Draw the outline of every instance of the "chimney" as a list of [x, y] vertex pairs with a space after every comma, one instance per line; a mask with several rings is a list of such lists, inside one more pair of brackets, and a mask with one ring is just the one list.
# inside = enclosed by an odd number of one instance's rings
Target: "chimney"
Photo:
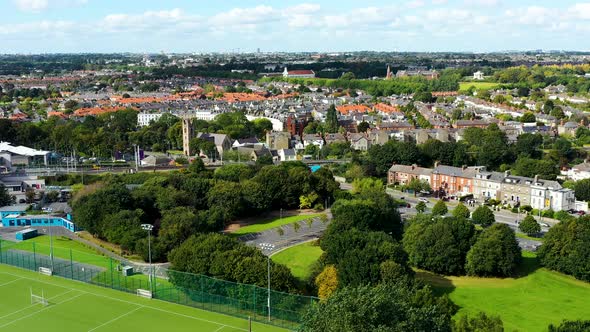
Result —
[[467, 169], [467, 165], [462, 165], [461, 169], [462, 167], [462, 171], [463, 170]]
[[510, 171], [508, 170], [507, 169], [504, 173], [504, 177], [508, 177], [510, 175]]
[[535, 174], [533, 183], [536, 184], [538, 181], [538, 175], [536, 175]]
[[437, 161], [435, 161], [434, 164], [434, 168], [437, 168], [439, 166], [439, 162]]
[[418, 166], [416, 164], [412, 164], [411, 169], [413, 170]]

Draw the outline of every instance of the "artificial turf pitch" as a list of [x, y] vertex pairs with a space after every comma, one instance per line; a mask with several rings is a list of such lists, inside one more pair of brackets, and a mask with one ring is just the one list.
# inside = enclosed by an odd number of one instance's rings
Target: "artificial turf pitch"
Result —
[[[136, 295], [56, 277], [47, 276], [34, 272], [0, 264], [0, 331], [45, 331], [49, 332], [90, 331], [153, 331], [162, 332], [185, 331], [222, 332], [249, 331], [249, 325], [247, 320], [157, 300], [143, 298]], [[252, 322], [252, 332], [287, 331], [273, 326]], [[31, 304], [31, 288], [35, 295], [43, 294], [50, 304], [46, 306], [39, 303]]]

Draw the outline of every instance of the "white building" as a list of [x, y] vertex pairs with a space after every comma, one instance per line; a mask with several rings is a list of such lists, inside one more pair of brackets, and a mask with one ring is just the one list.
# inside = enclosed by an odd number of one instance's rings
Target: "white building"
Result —
[[484, 73], [480, 71], [478, 71], [473, 74], [473, 79], [476, 80], [483, 80], [484, 78]]
[[570, 169], [566, 171], [562, 171], [561, 174], [566, 176], [571, 179], [575, 181], [577, 181], [590, 178], [590, 163], [583, 162], [583, 163], [574, 166]]
[[531, 200], [530, 198], [531, 205], [534, 209], [560, 211], [564, 210], [575, 209], [575, 194], [573, 190], [561, 187], [556, 181], [551, 181], [539, 179], [536, 176], [531, 186]]
[[283, 72], [283, 77], [288, 78], [315, 78], [315, 72], [312, 70], [295, 70], [289, 71], [286, 66]]
[[137, 123], [139, 127], [141, 127], [148, 126], [152, 121], [155, 122], [159, 120], [162, 117], [163, 113], [159, 112], [155, 113], [141, 112], [142, 113], [138, 113], [137, 119]]
[[20, 165], [28, 166], [35, 164], [40, 164], [47, 165], [50, 152], [38, 150], [23, 146], [13, 146], [7, 142], [0, 142], [0, 165], [8, 168], [9, 169], [15, 166]]

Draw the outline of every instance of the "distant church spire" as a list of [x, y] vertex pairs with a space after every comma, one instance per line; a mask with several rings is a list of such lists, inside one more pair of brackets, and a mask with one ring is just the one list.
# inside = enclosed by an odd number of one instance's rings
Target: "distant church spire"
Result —
[[391, 70], [389, 65], [388, 64], [387, 69], [386, 79], [391, 79], [392, 77], [392, 75]]

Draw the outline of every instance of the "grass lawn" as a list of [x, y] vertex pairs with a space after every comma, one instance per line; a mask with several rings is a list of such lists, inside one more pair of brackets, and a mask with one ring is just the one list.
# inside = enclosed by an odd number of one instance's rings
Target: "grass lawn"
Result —
[[279, 218], [262, 220], [254, 224], [242, 227], [241, 227], [230, 235], [236, 236], [240, 236], [248, 234], [261, 232], [269, 229], [278, 227], [290, 224], [304, 220], [309, 219], [320, 216], [322, 214], [309, 214], [307, 215], [301, 215]]
[[460, 86], [459, 91], [464, 91], [468, 90], [471, 86], [475, 86], [476, 89], [491, 89], [496, 87], [500, 84], [493, 82], [459, 82]]
[[319, 259], [323, 252], [319, 246], [314, 245], [315, 241], [310, 241], [284, 250], [275, 254], [270, 258], [275, 262], [285, 265], [290, 269], [294, 276], [304, 281], [309, 275], [311, 266]]
[[[68, 260], [71, 258], [77, 262], [98, 266], [106, 268], [110, 267], [110, 259], [97, 253], [94, 249], [90, 248], [79, 242], [65, 237], [57, 236], [53, 236], [53, 249], [54, 257], [60, 258]], [[50, 237], [46, 235], [42, 235], [32, 239], [16, 243], [6, 241], [2, 241], [2, 250], [9, 249], [16, 249], [26, 251], [35, 252], [40, 254], [49, 256], [50, 252]]]
[[[147, 299], [131, 294], [60, 278], [44, 276], [34, 272], [0, 264], [0, 331], [57, 331], [61, 332], [78, 331], [188, 331], [219, 332], [248, 331], [248, 321], [244, 319], [153, 299]], [[287, 330], [259, 323], [252, 322], [252, 331], [269, 332]], [[31, 303], [30, 290], [36, 295], [43, 295], [48, 302], [46, 306], [39, 303]], [[264, 319], [263, 315], [258, 319]]]
[[418, 272], [417, 275], [431, 284], [437, 292], [448, 293], [450, 297], [460, 308], [457, 316], [468, 314], [473, 315], [480, 311], [500, 316], [504, 323], [504, 330], [509, 331], [546, 331], [549, 324], [558, 324], [564, 319], [587, 319], [590, 315], [590, 283], [579, 281], [571, 277], [539, 267], [535, 255], [528, 252], [523, 252], [523, 277], [502, 279], [490, 278], [460, 277], [446, 277], [438, 276], [428, 272]]

